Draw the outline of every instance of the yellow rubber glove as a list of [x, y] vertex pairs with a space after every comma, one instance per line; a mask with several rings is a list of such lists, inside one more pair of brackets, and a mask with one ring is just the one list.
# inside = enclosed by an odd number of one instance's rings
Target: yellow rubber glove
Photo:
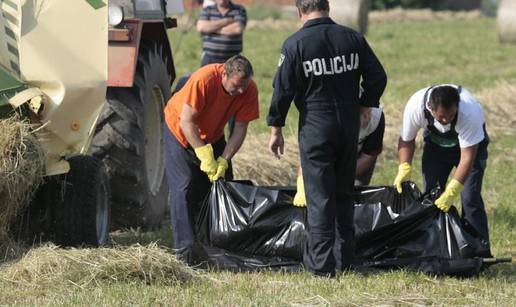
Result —
[[217, 170], [215, 174], [211, 177], [210, 178], [211, 182], [213, 182], [221, 178], [224, 178], [226, 170], [228, 169], [228, 162], [225, 158], [221, 157], [220, 156], [217, 160]]
[[297, 177], [296, 188], [297, 186], [297, 191], [294, 198], [293, 203], [294, 206], [299, 207], [306, 207], [306, 199], [304, 185], [303, 177], [304, 176], [300, 175]]
[[215, 161], [213, 149], [211, 144], [206, 144], [206, 145], [198, 147], [194, 149], [196, 155], [199, 159], [201, 162], [200, 167], [201, 171], [205, 172], [208, 176], [208, 177], [212, 177], [216, 174], [218, 165], [216, 161]]
[[445, 212], [448, 212], [450, 208], [453, 204], [455, 200], [463, 189], [465, 187], [460, 182], [454, 179], [452, 179], [448, 184], [445, 190], [441, 195], [435, 202], [435, 205], [441, 210]]
[[393, 184], [396, 188], [398, 192], [398, 193], [402, 193], [402, 183], [409, 180], [412, 168], [410, 164], [406, 162], [403, 163], [398, 166], [398, 172]]

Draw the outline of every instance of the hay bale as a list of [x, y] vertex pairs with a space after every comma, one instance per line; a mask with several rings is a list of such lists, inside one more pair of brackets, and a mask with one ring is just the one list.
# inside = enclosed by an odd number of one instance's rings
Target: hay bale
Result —
[[268, 150], [269, 134], [259, 134], [257, 135], [249, 136], [245, 141], [242, 147], [232, 160], [234, 168], [235, 179], [252, 180], [255, 184], [268, 186], [269, 185], [281, 185], [286, 186], [291, 185], [295, 185], [297, 173], [297, 169], [299, 165], [299, 151], [296, 137], [291, 137], [285, 138], [285, 153], [278, 161]]
[[44, 162], [44, 155], [39, 142], [31, 135], [31, 125], [26, 121], [22, 120], [17, 116], [4, 119], [0, 119], [0, 243], [6, 238], [9, 226], [17, 215], [25, 209], [37, 188], [41, 183], [43, 178]]
[[366, 33], [368, 25], [368, 16], [370, 8], [370, 0], [348, 0], [344, 1], [340, 0], [329, 0], [330, 8], [330, 15], [336, 22], [350, 27], [362, 33]]
[[52, 244], [38, 248], [32, 249], [21, 259], [13, 263], [5, 264], [0, 267], [0, 279], [20, 285], [40, 287], [59, 287], [74, 285], [82, 288], [93, 286], [99, 283], [105, 283], [143, 281], [149, 284], [164, 284], [168, 285], [190, 281], [199, 276], [193, 270], [177, 260], [170, 250], [158, 247], [155, 243], [147, 246], [135, 245], [128, 247], [100, 248], [92, 249], [61, 249]]
[[497, 29], [498, 35], [500, 42], [505, 43], [516, 43], [516, 0], [502, 0], [499, 6], [497, 16]]

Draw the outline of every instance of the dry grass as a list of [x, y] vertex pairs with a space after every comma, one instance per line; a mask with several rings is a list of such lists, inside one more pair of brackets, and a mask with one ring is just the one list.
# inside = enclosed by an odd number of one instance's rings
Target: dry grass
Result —
[[371, 11], [369, 14], [369, 23], [376, 23], [393, 22], [404, 21], [420, 21], [443, 20], [463, 20], [480, 18], [482, 14], [480, 10], [464, 11], [433, 11], [430, 9], [407, 9], [395, 8], [395, 9], [376, 11]]
[[61, 249], [53, 245], [49, 245], [32, 249], [17, 261], [0, 266], [0, 280], [23, 286], [48, 287], [73, 285], [82, 288], [94, 286], [102, 282], [129, 282], [135, 280], [141, 280], [148, 284], [172, 284], [191, 281], [199, 276], [195, 272], [176, 259], [170, 251], [154, 244], [146, 246], [136, 245], [128, 247], [100, 248], [92, 249]]
[[235, 179], [252, 179], [255, 184], [266, 186], [271, 185], [295, 185], [297, 173], [297, 169], [299, 165], [299, 153], [297, 141], [296, 137], [287, 137], [285, 140], [285, 153], [278, 161], [268, 150], [269, 134], [256, 134], [248, 137], [237, 155], [232, 159], [235, 171]]
[[294, 31], [300, 28], [302, 24], [299, 20], [293, 19], [278, 19], [268, 18], [264, 20], [249, 20], [248, 24], [247, 24], [246, 28], [251, 29], [268, 29], [283, 30], [288, 29]]
[[38, 142], [31, 134], [31, 125], [26, 121], [22, 120], [17, 116], [0, 120], [0, 246], [5, 243], [9, 226], [13, 220], [25, 207], [32, 197], [35, 190], [42, 182], [44, 166], [44, 158], [42, 150]]
[[477, 96], [484, 108], [484, 112], [489, 133], [493, 135], [512, 135], [516, 134], [516, 115], [513, 111], [514, 107], [516, 104], [516, 84], [513, 84], [505, 82], [501, 82], [494, 87], [481, 91]]

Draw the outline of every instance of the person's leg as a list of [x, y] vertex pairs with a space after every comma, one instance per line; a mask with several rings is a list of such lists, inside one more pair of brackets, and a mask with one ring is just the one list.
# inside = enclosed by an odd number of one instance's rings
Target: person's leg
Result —
[[209, 181], [205, 175], [194, 162], [194, 156], [181, 146], [175, 137], [165, 125], [164, 129], [165, 149], [165, 163], [167, 179], [169, 187], [171, 220], [173, 235], [174, 247], [180, 254], [185, 252], [195, 243], [194, 226], [194, 222], [199, 210], [201, 201], [209, 190]]
[[336, 185], [334, 165], [335, 161], [335, 149], [330, 141], [335, 133], [335, 127], [331, 127], [331, 118], [335, 112], [315, 111], [306, 115], [305, 122], [301, 128], [299, 137], [301, 164], [303, 172], [307, 203], [307, 238], [304, 251], [303, 260], [306, 269], [316, 275], [325, 276], [334, 276], [336, 267], [333, 249], [335, 238], [335, 197]]
[[201, 62], [201, 67], [211, 64], [218, 63], [223, 63], [228, 59], [226, 58], [220, 58], [214, 57], [206, 53], [203, 53], [202, 59]]
[[172, 94], [173, 95], [182, 89], [189, 79], [191, 75], [190, 71], [182, 76], [177, 80], [176, 85]]
[[464, 185], [464, 188], [461, 194], [462, 206], [462, 217], [466, 227], [471, 227], [482, 237], [484, 245], [482, 252], [482, 256], [490, 256], [490, 250], [487, 215], [486, 215], [484, 203], [481, 193], [483, 178], [487, 160], [487, 141], [480, 144], [477, 153], [472, 169]]
[[[337, 160], [336, 165], [337, 188], [336, 205], [336, 237], [334, 251], [338, 270], [345, 270], [350, 268], [355, 262], [354, 218], [354, 204], [353, 197], [357, 154], [358, 122], [357, 118], [356, 132], [352, 127], [348, 127], [343, 134], [345, 137], [345, 142], [341, 142], [340, 155]], [[347, 121], [351, 122], [351, 118]]]
[[374, 161], [371, 166], [365, 173], [360, 176], [356, 176], [354, 184], [356, 186], [367, 186], [369, 185], [373, 175], [377, 159], [375, 156]]
[[192, 245], [194, 241], [193, 231], [188, 212], [188, 203], [187, 199], [188, 189], [192, 178], [191, 168], [188, 161], [189, 157], [186, 151], [178, 142], [166, 126], [164, 128], [165, 162], [165, 166], [170, 196], [169, 201], [171, 216], [171, 222], [173, 234], [174, 248], [180, 250]]
[[213, 63], [213, 61], [212, 57], [205, 53], [203, 53], [201, 61], [201, 65], [200, 66], [202, 67], [207, 65]]
[[458, 162], [458, 158], [455, 154], [451, 155], [449, 152], [441, 150], [435, 145], [430, 145], [425, 143], [423, 150], [422, 161], [422, 169], [424, 184], [424, 190], [427, 192], [439, 185], [443, 193], [446, 186], [447, 180], [450, 173], [455, 164]]

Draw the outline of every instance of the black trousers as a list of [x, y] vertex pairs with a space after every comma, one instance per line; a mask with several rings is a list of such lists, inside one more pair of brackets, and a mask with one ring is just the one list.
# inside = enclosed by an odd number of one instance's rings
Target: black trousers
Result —
[[[481, 193], [484, 173], [488, 156], [487, 148], [489, 141], [487, 136], [486, 139], [480, 143], [477, 152], [471, 171], [464, 185], [464, 188], [461, 194], [462, 206], [462, 218], [466, 227], [472, 228], [482, 237], [485, 244], [484, 248], [486, 252], [489, 252], [489, 239], [487, 218], [483, 199]], [[445, 149], [429, 141], [425, 141], [422, 160], [422, 169], [426, 191], [439, 185], [444, 190], [449, 175], [453, 167], [457, 166], [460, 160], [460, 148]]]
[[306, 269], [317, 275], [334, 275], [336, 270], [341, 270], [349, 267], [354, 262], [354, 240], [353, 219], [354, 205], [352, 199], [355, 175], [359, 122], [359, 107], [351, 106], [346, 109], [337, 109], [334, 103], [306, 103], [305, 110], [301, 112], [300, 119], [299, 135], [300, 155], [307, 200], [307, 240], [304, 250], [303, 261]]

